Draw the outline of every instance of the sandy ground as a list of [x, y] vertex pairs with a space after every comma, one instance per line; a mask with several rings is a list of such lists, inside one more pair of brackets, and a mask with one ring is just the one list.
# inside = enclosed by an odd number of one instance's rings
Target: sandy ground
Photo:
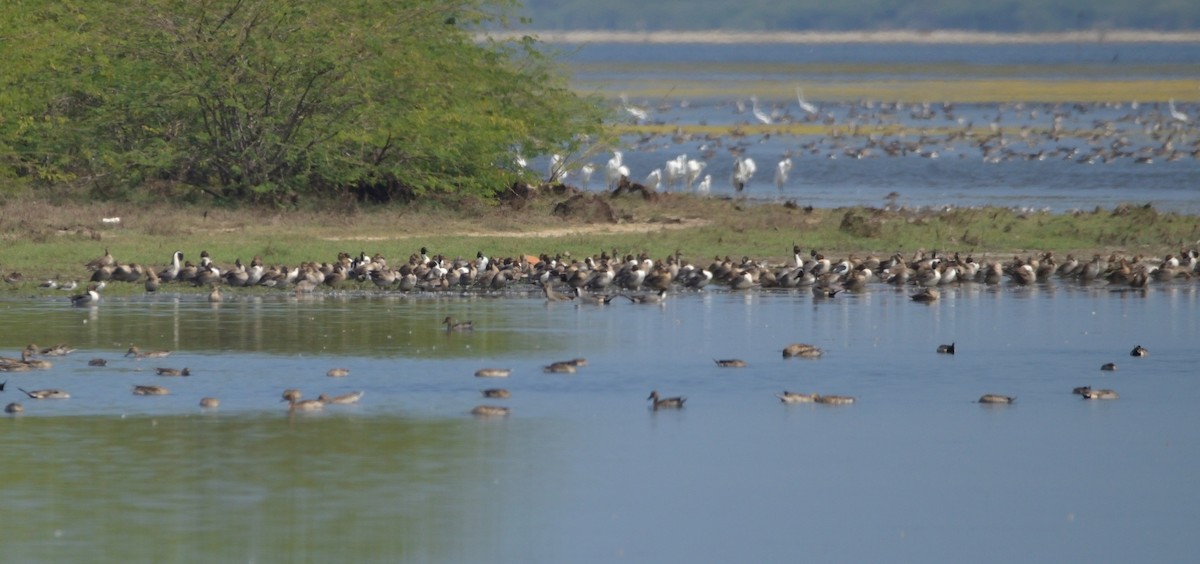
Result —
[[1131, 30], [1098, 30], [1050, 33], [992, 33], [948, 30], [928, 31], [899, 30], [893, 31], [807, 32], [675, 31], [632, 32], [618, 31], [580, 31], [526, 30], [487, 32], [492, 37], [510, 39], [530, 35], [549, 43], [689, 43], [696, 44], [779, 43], [812, 44], [860, 43], [987, 44], [1079, 43], [1084, 42], [1113, 43], [1200, 43], [1200, 32], [1162, 32]]

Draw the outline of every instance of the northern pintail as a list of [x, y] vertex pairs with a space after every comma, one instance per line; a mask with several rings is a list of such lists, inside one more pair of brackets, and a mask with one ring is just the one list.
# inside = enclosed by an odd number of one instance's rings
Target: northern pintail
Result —
[[648, 304], [652, 305], [657, 304], [662, 304], [666, 300], [667, 292], [666, 290], [660, 290], [656, 293], [633, 295], [623, 294], [627, 299], [636, 304]]
[[600, 295], [587, 293], [581, 288], [573, 288], [577, 299], [582, 303], [596, 305], [605, 305], [610, 303], [618, 294], [606, 295]]
[[442, 323], [447, 326], [446, 327], [447, 332], [460, 332], [473, 330], [473, 322], [468, 320], [460, 322], [451, 316], [447, 316]]
[[1108, 400], [1119, 399], [1119, 395], [1114, 390], [1106, 389], [1095, 390], [1088, 386], [1078, 387], [1073, 390], [1073, 393], [1079, 395], [1084, 399], [1093, 399]]
[[1143, 357], [1148, 355], [1148, 350], [1140, 345], [1133, 347], [1130, 353], [1130, 356], [1137, 357]]
[[340, 404], [344, 405], [351, 404], [356, 404], [363, 396], [365, 392], [361, 391], [357, 391], [337, 396], [330, 396], [323, 393], [318, 396], [318, 401], [328, 404]]
[[978, 399], [978, 403], [985, 404], [1009, 404], [1014, 403], [1016, 398], [1014, 397], [997, 394], [985, 394]]
[[936, 350], [937, 353], [954, 355], [956, 350], [954, 341], [950, 344], [943, 344], [938, 346]]
[[102, 358], [93, 358], [88, 361], [88, 366], [99, 367], [103, 367], [107, 365], [107, 360]]
[[333, 378], [340, 378], [348, 376], [351, 371], [347, 368], [332, 368], [327, 371], [326, 376]]
[[485, 397], [489, 398], [504, 399], [510, 398], [511, 394], [509, 390], [501, 388], [490, 388], [481, 391], [481, 394]]
[[168, 368], [161, 367], [156, 369], [156, 373], [158, 376], [173, 377], [185, 377], [190, 376], [190, 369], [186, 367], [182, 369]]
[[475, 377], [488, 378], [507, 378], [511, 373], [511, 369], [503, 368], [482, 368], [475, 372]]
[[818, 358], [823, 354], [822, 350], [815, 346], [810, 344], [798, 343], [793, 343], [784, 348], [782, 354], [783, 358], [799, 357], [806, 358]]
[[200, 400], [199, 405], [201, 408], [208, 409], [214, 409], [220, 407], [220, 402], [218, 398], [212, 397], [205, 397]]
[[59, 389], [48, 389], [28, 391], [18, 387], [18, 389], [32, 399], [69, 399], [70, 395], [66, 391]]
[[17, 402], [11, 402], [5, 406], [4, 411], [10, 414], [18, 414], [24, 412], [24, 408], [23, 405]]
[[172, 351], [154, 351], [144, 352], [136, 345], [131, 345], [124, 356], [128, 357], [132, 356], [136, 359], [153, 358], [163, 358], [170, 355]]
[[576, 371], [576, 366], [568, 362], [555, 362], [543, 367], [543, 371], [547, 373], [574, 374]]
[[133, 394], [145, 396], [148, 395], [168, 395], [169, 393], [168, 389], [162, 386], [148, 385], [135, 385], [133, 388]]
[[816, 401], [818, 397], [816, 393], [808, 394], [786, 391], [775, 395], [784, 403], [811, 403]]
[[929, 303], [938, 300], [940, 296], [940, 292], [938, 290], [931, 288], [924, 288], [910, 297], [913, 301], [921, 303]]
[[321, 401], [317, 400], [301, 400], [302, 395], [300, 391], [295, 389], [288, 389], [283, 392], [281, 401], [289, 403], [289, 411], [309, 411], [322, 410], [325, 404]]
[[687, 397], [660, 397], [657, 391], [652, 391], [646, 399], [652, 402], [652, 407], [654, 410], [663, 409], [676, 409], [684, 407]]
[[716, 366], [721, 367], [734, 367], [739, 368], [748, 366], [744, 360], [738, 359], [714, 359]]
[[508, 407], [488, 405], [479, 405], [472, 409], [470, 413], [475, 416], [480, 417], [489, 417], [506, 416], [510, 414], [510, 410]]
[[542, 284], [543, 292], [547, 301], [550, 302], [558, 302], [571, 301], [573, 297], [554, 290], [551, 283], [547, 282]]
[[73, 306], [79, 307], [83, 307], [96, 304], [100, 301], [100, 297], [95, 285], [90, 285], [87, 291], [82, 294], [71, 296], [70, 300]]
[[1106, 363], [1101, 366], [1101, 370], [1104, 371], [1116, 371], [1117, 367], [1115, 363]]

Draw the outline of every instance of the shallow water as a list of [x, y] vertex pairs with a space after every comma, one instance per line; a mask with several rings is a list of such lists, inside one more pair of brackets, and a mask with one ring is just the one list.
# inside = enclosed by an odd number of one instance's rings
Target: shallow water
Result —
[[[661, 306], [547, 304], [539, 297], [403, 297], [245, 298], [213, 306], [196, 297], [110, 300], [93, 309], [65, 308], [61, 302], [0, 301], [8, 323], [0, 333], [2, 350], [65, 342], [81, 349], [46, 371], [7, 375], [6, 402], [25, 389], [59, 387], [72, 393], [71, 400], [22, 400], [26, 414], [0, 420], [6, 463], [0, 476], [6, 556], [16, 561], [81, 560], [104, 554], [112, 560], [495, 561], [779, 561], [803, 555], [820, 560], [1181, 560], [1200, 502], [1192, 470], [1200, 460], [1200, 429], [1192, 401], [1200, 387], [1194, 376], [1200, 300], [1195, 284], [1159, 285], [1143, 292], [1057, 283], [1032, 287], [966, 285], [948, 290], [932, 306], [913, 303], [903, 291], [879, 285], [862, 294], [817, 301], [808, 292], [680, 293]], [[289, 415], [278, 394], [294, 386], [309, 395], [366, 390], [362, 404]], [[772, 394], [785, 390], [856, 396], [854, 406], [782, 405]], [[654, 412], [644, 399], [650, 390], [689, 397], [685, 410]], [[826, 354], [818, 360], [782, 359], [782, 346], [797, 341], [820, 345]], [[1117, 401], [1083, 401], [1070, 390], [1079, 385], [1114, 388], [1122, 395]], [[507, 419], [474, 419], [466, 412], [480, 403], [505, 404], [514, 410]], [[164, 360], [135, 360], [121, 357], [129, 344], [176, 351]], [[589, 360], [575, 375], [544, 374], [543, 364], [578, 357]], [[447, 334], [438, 323], [446, 314], [476, 321], [475, 332]], [[1013, 406], [989, 406], [973, 403], [983, 392], [1014, 395]], [[169, 397], [134, 397], [133, 384], [165, 384]], [[513, 368], [509, 379], [475, 379], [473, 371], [486, 366]], [[155, 377], [157, 366], [191, 367], [189, 378]], [[482, 400], [480, 388], [510, 388], [512, 400]], [[712, 358], [744, 358], [747, 369], [717, 369]], [[202, 413], [196, 402], [207, 394], [222, 398], [220, 409]], [[938, 355], [936, 345], [955, 341], [958, 355]], [[324, 376], [335, 365], [351, 369], [343, 380]], [[1127, 356], [1136, 343], [1150, 348], [1147, 358]], [[110, 360], [104, 369], [85, 366], [93, 356]], [[1100, 372], [1103, 362], [1117, 362], [1117, 372]]]

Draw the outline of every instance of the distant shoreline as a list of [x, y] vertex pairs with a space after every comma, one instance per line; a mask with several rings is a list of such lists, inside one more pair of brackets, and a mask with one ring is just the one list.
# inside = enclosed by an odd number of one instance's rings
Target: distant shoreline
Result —
[[479, 34], [499, 39], [509, 39], [532, 36], [543, 42], [576, 44], [593, 43], [706, 44], [838, 44], [842, 43], [879, 44], [913, 43], [918, 44], [1061, 44], [1084, 43], [1200, 43], [1200, 32], [1165, 32], [1130, 30], [1100, 30], [1046, 33], [997, 33], [945, 30], [923, 32], [910, 30], [878, 31], [816, 32], [685, 31], [662, 31], [642, 32], [608, 31], [504, 30]]

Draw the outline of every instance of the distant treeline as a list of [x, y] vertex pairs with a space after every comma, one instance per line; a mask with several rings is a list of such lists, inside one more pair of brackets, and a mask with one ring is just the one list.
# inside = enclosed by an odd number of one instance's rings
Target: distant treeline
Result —
[[663, 0], [652, 2], [641, 0], [524, 0], [524, 13], [532, 20], [528, 28], [544, 30], [613, 30], [636, 31], [681, 30], [767, 30], [771, 31], [918, 30], [950, 29], [995, 32], [1049, 32], [1100, 29], [1125, 29], [1171, 31], [1200, 30], [1200, 2], [1192, 0], [999, 0], [988, 2], [969, 0], [801, 0]]

